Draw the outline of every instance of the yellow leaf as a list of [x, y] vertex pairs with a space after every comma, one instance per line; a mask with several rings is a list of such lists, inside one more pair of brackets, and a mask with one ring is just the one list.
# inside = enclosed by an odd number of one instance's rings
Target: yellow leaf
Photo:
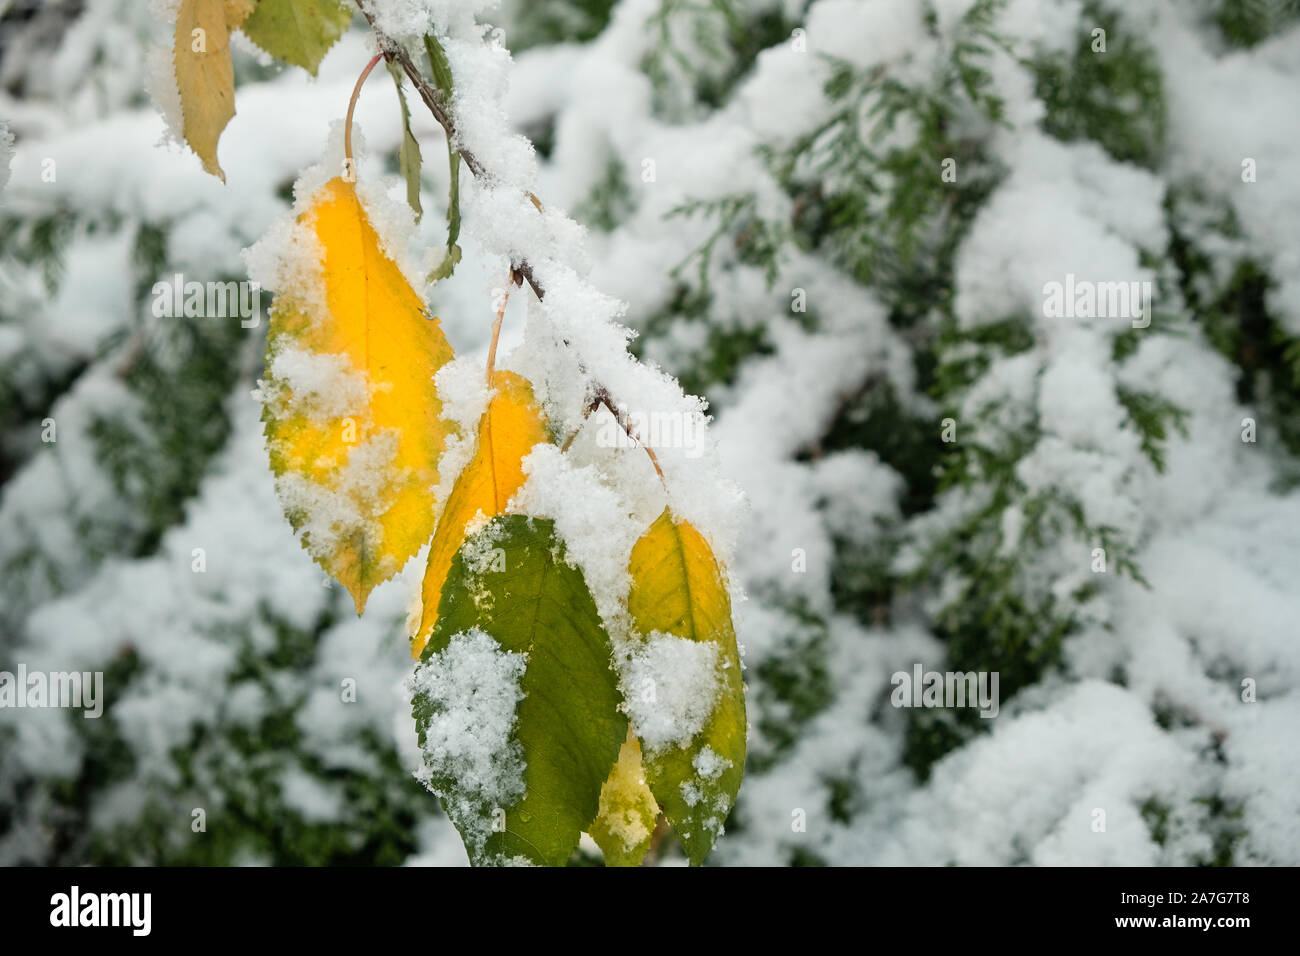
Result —
[[230, 33], [251, 14], [255, 6], [254, 0], [181, 0], [174, 34], [173, 63], [181, 102], [184, 138], [202, 161], [204, 170], [226, 181], [217, 159], [217, 146], [222, 132], [234, 114], [234, 77], [229, 45]]
[[711, 849], [733, 804], [744, 770], [747, 728], [742, 676], [728, 592], [722, 570], [705, 538], [688, 522], [678, 521], [667, 508], [633, 547], [629, 568], [632, 580], [627, 606], [636, 630], [647, 639], [653, 634], [668, 635], [695, 642], [708, 642], [717, 645], [718, 687], [713, 709], [701, 729], [686, 743], [648, 749], [643, 757], [649, 786], [694, 864], [700, 863]]
[[282, 290], [273, 303], [269, 330], [267, 376], [263, 389], [268, 450], [286, 513], [312, 556], [348, 589], [360, 615], [371, 589], [397, 572], [426, 542], [434, 529], [438, 462], [448, 433], [432, 378], [453, 354], [436, 318], [429, 318], [419, 296], [384, 250], [352, 183], [335, 177], [319, 189], [299, 219], [299, 245], [313, 239], [320, 249], [318, 287]]
[[543, 415], [536, 405], [531, 387], [527, 380], [511, 372], [497, 370], [493, 376], [494, 393], [480, 421], [474, 457], [457, 479], [438, 524], [430, 549], [422, 590], [423, 611], [421, 621], [412, 641], [412, 655], [418, 659], [436, 622], [441, 592], [453, 559], [465, 539], [466, 527], [480, 512], [486, 519], [502, 514], [510, 499], [524, 483], [522, 461], [537, 444], [549, 441]]
[[589, 829], [589, 834], [602, 850], [607, 866], [639, 866], [650, 846], [659, 808], [647, 784], [642, 761], [640, 744], [631, 730], [620, 751], [619, 758], [601, 790], [598, 816]]

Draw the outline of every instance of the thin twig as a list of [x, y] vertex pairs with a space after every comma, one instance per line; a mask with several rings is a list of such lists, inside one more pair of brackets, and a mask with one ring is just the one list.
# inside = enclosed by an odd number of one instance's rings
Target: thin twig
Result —
[[[380, 54], [390, 62], [398, 65], [407, 76], [434, 118], [444, 130], [450, 148], [455, 148], [476, 179], [493, 178], [473, 152], [457, 141], [457, 130], [450, 113], [449, 104], [444, 103], [441, 92], [424, 77], [403, 46], [382, 31], [361, 0], [356, 0], [358, 7], [370, 26], [379, 43]], [[645, 450], [662, 482], [664, 474], [652, 449], [643, 442], [628, 422], [616, 410], [618, 404], [604, 385], [597, 382], [592, 385], [594, 398], [586, 413], [586, 418], [602, 405], [610, 411], [628, 436]], [[512, 280], [518, 285], [526, 282], [540, 301], [545, 298], [545, 292], [527, 259], [511, 264]], [[528, 198], [540, 213], [544, 205], [534, 193], [528, 192]], [[494, 328], [493, 355], [500, 324], [499, 320]], [[570, 436], [564, 447], [568, 447], [574, 436]], [[579, 368], [585, 374], [580, 361]]]
[[[439, 91], [431, 85], [415, 65], [405, 48], [384, 33], [375, 22], [372, 15], [361, 2], [357, 0], [357, 5], [368, 22], [379, 42], [381, 54], [390, 62], [396, 63], [407, 75], [436, 120], [444, 129], [449, 140], [454, 141], [456, 134], [455, 126]], [[461, 155], [467, 166], [477, 178], [484, 176], [484, 170], [474, 154], [461, 149]]]
[[[491, 337], [486, 364], [487, 383], [490, 388], [493, 383], [496, 356], [500, 333], [506, 308], [508, 304], [510, 294], [508, 286], [501, 294], [494, 322], [492, 326]], [[514, 273], [512, 269], [511, 282], [514, 282]]]
[[[457, 143], [457, 131], [448, 107], [443, 101], [441, 92], [426, 79], [412, 60], [404, 47], [385, 34], [375, 22], [373, 17], [360, 0], [356, 0], [358, 7], [370, 25], [379, 43], [381, 55], [391, 62], [397, 64], [410, 79], [414, 87], [431, 113], [444, 130], [450, 145], [454, 144], [464, 162], [476, 178], [491, 178], [474, 153]], [[544, 298], [544, 290], [536, 278], [531, 267], [526, 260], [512, 266], [516, 274], [529, 284], [539, 299]], [[542, 203], [531, 191], [528, 196], [535, 207], [541, 212]]]
[[[661, 482], [666, 485], [665, 475], [652, 448], [643, 441], [634, 428], [618, 411], [611, 396], [604, 386], [597, 383], [593, 390], [593, 396], [584, 411], [584, 419], [588, 418], [598, 409], [602, 407], [608, 410], [622, 430], [645, 451]], [[567, 452], [582, 428], [578, 428], [567, 437], [561, 448], [561, 452]]]

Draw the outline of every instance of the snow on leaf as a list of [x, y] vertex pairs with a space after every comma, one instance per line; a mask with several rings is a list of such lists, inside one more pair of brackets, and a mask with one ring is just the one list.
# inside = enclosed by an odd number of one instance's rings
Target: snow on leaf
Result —
[[[476, 629], [490, 636], [504, 653], [526, 655], [515, 733], [525, 763], [523, 794], [493, 805], [481, 800], [473, 819], [493, 818], [495, 824], [487, 838], [457, 822], [474, 864], [491, 864], [518, 857], [543, 865], [564, 865], [597, 814], [602, 790], [629, 731], [611, 661], [612, 648], [581, 572], [565, 563], [564, 549], [549, 519], [512, 515], [498, 517], [469, 539], [453, 561], [436, 625], [421, 658], [426, 662], [443, 653], [455, 635]], [[431, 781], [431, 788], [442, 797], [456, 802], [464, 795], [459, 778], [448, 776]], [[428, 733], [428, 714], [417, 704], [414, 710], [419, 735]]]
[[[716, 647], [716, 680], [700, 682], [695, 673], [680, 674], [673, 668], [657, 668], [649, 678], [623, 675], [638, 735], [646, 746], [645, 765], [649, 786], [669, 822], [673, 825], [692, 864], [701, 863], [720, 834], [741, 782], [746, 752], [746, 714], [740, 663], [724, 574], [706, 540], [690, 523], [677, 520], [667, 508], [634, 546], [629, 566], [632, 582], [628, 598], [629, 614], [644, 643], [670, 636]], [[682, 734], [665, 742], [663, 729], [648, 733], [652, 726], [642, 712], [648, 703], [653, 709], [655, 702], [671, 704], [674, 711], [693, 715], [708, 706], [708, 715], [701, 728], [684, 727]], [[696, 702], [682, 701], [680, 682], [690, 681], [706, 699]]]
[[640, 744], [630, 729], [615, 766], [601, 791], [599, 815], [588, 832], [602, 850], [607, 866], [638, 866], [649, 849], [659, 810], [658, 806], [647, 784]]
[[354, 185], [336, 177], [318, 188], [293, 228], [289, 258], [303, 258], [296, 281], [279, 290], [272, 309], [268, 340], [268, 378], [262, 387], [268, 451], [285, 512], [310, 554], [348, 589], [360, 614], [372, 589], [397, 572], [426, 543], [434, 528], [438, 461], [447, 435], [432, 377], [453, 355], [437, 320], [428, 316], [417, 293], [385, 250]]
[[343, 33], [352, 19], [353, 6], [343, 0], [259, 0], [256, 9], [241, 26], [245, 35], [272, 56], [305, 69], [314, 76], [324, 55]]
[[205, 171], [225, 181], [225, 176], [217, 160], [217, 147], [222, 132], [235, 113], [233, 68], [230, 52], [230, 35], [254, 10], [253, 0], [181, 0], [177, 15], [173, 48], [173, 62], [182, 108], [184, 138], [201, 160]]
[[494, 394], [480, 420], [474, 457], [457, 479], [438, 524], [430, 549], [422, 590], [423, 610], [421, 622], [413, 640], [413, 656], [418, 658], [438, 617], [438, 605], [452, 560], [465, 538], [467, 526], [481, 513], [486, 519], [502, 514], [510, 500], [524, 482], [522, 460], [537, 444], [549, 441], [544, 419], [536, 404], [530, 383], [515, 373], [497, 370], [493, 376]]
[[653, 632], [637, 640], [620, 668], [624, 686], [634, 690], [627, 698], [627, 710], [641, 741], [648, 750], [656, 751], [673, 746], [684, 746], [704, 728], [714, 710], [719, 691], [721, 647], [712, 641], [698, 641], [669, 634]]
[[466, 844], [481, 846], [492, 832], [492, 815], [479, 809], [519, 799], [523, 794], [523, 754], [514, 733], [521, 694], [520, 681], [527, 667], [526, 655], [502, 650], [495, 640], [477, 629], [453, 636], [442, 650], [419, 664], [407, 683], [420, 731], [421, 765], [415, 774], [425, 785], [440, 792], [446, 812], [464, 835]]

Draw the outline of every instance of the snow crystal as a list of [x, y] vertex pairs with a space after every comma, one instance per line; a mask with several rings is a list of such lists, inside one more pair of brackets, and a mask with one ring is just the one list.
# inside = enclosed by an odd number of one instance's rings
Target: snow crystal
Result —
[[304, 415], [315, 421], [323, 421], [360, 413], [369, 397], [369, 389], [366, 377], [355, 369], [345, 354], [319, 354], [282, 345], [272, 358], [269, 369], [274, 386], [263, 386], [262, 394], [276, 416]]
[[[382, 554], [383, 525], [373, 517], [386, 512], [394, 494], [406, 479], [407, 471], [391, 466], [398, 453], [399, 434], [396, 429], [370, 429], [368, 403], [371, 387], [367, 377], [355, 369], [345, 354], [315, 354], [284, 345], [276, 350], [269, 366], [270, 380], [260, 381], [254, 394], [279, 422], [303, 415], [316, 429], [336, 430], [351, 416], [360, 441], [347, 444], [343, 460], [335, 464], [325, 480], [290, 469], [276, 477], [276, 487], [287, 514], [293, 516], [307, 552], [327, 564], [360, 533]], [[377, 572], [384, 577], [400, 569], [391, 555], [382, 555]], [[267, 436], [274, 453], [285, 440]]]
[[391, 467], [398, 450], [398, 432], [387, 428], [349, 447], [346, 462], [331, 473], [328, 486], [294, 471], [287, 471], [276, 478], [276, 488], [286, 512], [299, 520], [298, 530], [309, 553], [323, 561], [331, 560], [360, 533], [383, 556], [375, 570], [380, 580], [399, 570], [393, 555], [382, 554], [383, 526], [371, 516], [383, 514], [406, 476], [405, 471]]
[[[616, 813], [602, 815], [602, 822], [610, 834], [618, 838], [625, 850], [629, 850], [641, 844], [652, 833], [644, 818], [634, 807], [621, 807]], [[628, 788], [619, 791], [619, 796], [626, 798], [634, 797], [635, 793]], [[645, 784], [644, 776], [638, 781], [641, 785]], [[604, 786], [609, 787], [608, 781]]]
[[[1156, 726], [1150, 711], [1120, 688], [1096, 682], [1085, 682], [1063, 691], [1043, 710], [997, 721], [992, 734], [977, 739], [936, 766], [931, 791], [905, 823], [900, 835], [913, 840], [909, 862], [926, 858], [968, 865], [1010, 863], [1018, 851], [1012, 832], [1023, 833], [1033, 847], [1031, 862], [1041, 865], [1088, 861], [1095, 865], [1150, 865], [1157, 862], [1157, 852], [1138, 810], [1147, 795], [1167, 795], [1175, 788], [1193, 790], [1194, 759]], [[969, 825], [944, 833], [945, 846], [937, 846], [923, 836], [924, 819], [945, 819], [949, 813], [960, 813]], [[1090, 825], [1095, 807], [1106, 808], [1106, 832], [1100, 840]], [[884, 859], [898, 862], [897, 847], [889, 849]], [[1027, 774], [1036, 782], [1032, 792], [1022, 784]]]
[[649, 752], [684, 745], [701, 730], [714, 710], [720, 685], [720, 654], [718, 645], [710, 641], [699, 642], [655, 631], [627, 655], [620, 668], [626, 708], [638, 736]]
[[448, 362], [437, 372], [435, 381], [442, 408], [442, 418], [457, 425], [462, 431], [474, 434], [494, 392], [487, 384], [482, 361], [460, 355]]
[[263, 290], [280, 295], [311, 316], [323, 316], [326, 311], [323, 264], [324, 251], [314, 230], [298, 220], [299, 209], [294, 214], [283, 217], [272, 224], [262, 238], [241, 252], [250, 280], [258, 283]]
[[[468, 78], [467, 82], [456, 82], [452, 106], [456, 123], [456, 145], [492, 165], [487, 171], [493, 185], [491, 191], [529, 202], [528, 218], [515, 223], [515, 227], [526, 227], [527, 221], [538, 219], [538, 210], [532, 206], [527, 194], [534, 189], [538, 173], [535, 149], [529, 140], [513, 130], [501, 103], [510, 84], [510, 55], [504, 48], [490, 42], [486, 44], [476, 37], [468, 40], [453, 39], [443, 44], [454, 76]], [[563, 216], [553, 219], [552, 228], [559, 227]], [[566, 227], [575, 233], [581, 228], [570, 222]], [[504, 238], [509, 233], [504, 231], [497, 234]]]
[[481, 511], [466, 526], [467, 539], [461, 549], [460, 553], [467, 572], [472, 575], [483, 575], [492, 570], [497, 558], [496, 545], [504, 534], [504, 530], [497, 526], [489, 526], [490, 519], [484, 516]]
[[693, 759], [692, 764], [697, 774], [706, 781], [714, 781], [726, 770], [732, 766], [732, 761], [716, 753], [711, 746], [705, 745], [696, 755]]
[[716, 838], [721, 836], [724, 831], [724, 822], [731, 805], [731, 797], [717, 789], [718, 779], [724, 771], [732, 766], [732, 762], [716, 753], [710, 746], [706, 745], [693, 758], [692, 765], [698, 777], [684, 781], [678, 786], [683, 800], [691, 809], [703, 805], [712, 813], [701, 821], [701, 825]]
[[[95, 808], [94, 828], [139, 825], [141, 814], [177, 783], [173, 753], [192, 742], [193, 726], [256, 728], [266, 715], [313, 686], [307, 705], [295, 716], [304, 751], [327, 768], [356, 766], [368, 777], [381, 772], [373, 740], [384, 738], [398, 703], [383, 693], [369, 693], [368, 681], [387, 685], [409, 669], [385, 627], [401, 585], [377, 589], [365, 621], [353, 620], [319, 638], [311, 671], [274, 671], [269, 686], [229, 681], [240, 655], [268, 653], [277, 639], [263, 614], [300, 633], [310, 633], [338, 591], [322, 587], [318, 570], [296, 558], [297, 545], [289, 535], [263, 533], [283, 523], [266, 466], [256, 409], [246, 401], [236, 406], [235, 433], [187, 511], [186, 521], [168, 531], [156, 555], [136, 561], [112, 563], [93, 573], [78, 550], [83, 587], [59, 601], [50, 602], [28, 620], [35, 651], [44, 651], [50, 662], [82, 661], [88, 669], [103, 669], [128, 647], [141, 660], [142, 674], [113, 692], [110, 719], [139, 767], [129, 786], [105, 792]], [[333, 797], [311, 785], [323, 782], [312, 774], [305, 785], [291, 755], [268, 753], [282, 769], [282, 799], [304, 814], [353, 826], [357, 822], [340, 783], [325, 782]], [[29, 723], [18, 727], [21, 743], [15, 752], [45, 773], [74, 775], [83, 755], [74, 738], [62, 741], [47, 727]], [[356, 703], [340, 703], [339, 675], [364, 675]], [[208, 743], [213, 769], [230, 766], [231, 756], [219, 732]], [[191, 571], [191, 549], [198, 544], [207, 552], [207, 573]], [[201, 785], [212, 795], [223, 785], [198, 763]], [[23, 717], [27, 712], [5, 710], [0, 718]], [[72, 466], [69, 475], [88, 473], [83, 466]], [[32, 666], [45, 666], [42, 659], [28, 654]], [[408, 706], [403, 723], [412, 725]], [[110, 407], [103, 395], [97, 407]]]
[[[797, 454], [808, 430], [804, 415], [824, 422], [830, 419], [846, 394], [858, 386], [878, 351], [869, 334], [855, 333], [848, 347], [845, 335], [809, 335], [801, 331], [781, 336], [780, 354], [749, 363], [739, 383], [739, 393], [715, 429], [727, 475], [764, 477], [746, 484], [753, 505], [743, 547], [732, 549], [727, 537], [709, 536], [722, 561], [735, 549], [740, 571], [752, 587], [761, 586], [820, 604], [827, 593], [822, 568], [828, 568], [833, 546], [824, 516], [819, 514], [810, 491], [818, 479], [811, 479], [806, 469], [788, 460]], [[694, 511], [697, 529], [727, 527], [742, 512], [739, 501], [725, 501], [726, 487], [700, 487], [699, 492], [713, 497], [715, 509], [729, 508], [725, 523], [701, 507]], [[811, 573], [789, 574], [792, 550], [802, 548]], [[799, 403], [790, 402], [791, 393], [800, 395]], [[881, 479], [872, 477], [872, 488]]]
[[[445, 808], [468, 842], [480, 849], [492, 831], [492, 810], [513, 804], [524, 794], [524, 759], [521, 747], [513, 735], [517, 703], [523, 698], [520, 683], [527, 666], [527, 654], [503, 651], [494, 639], [475, 629], [453, 636], [445, 649], [420, 663], [406, 685], [414, 705], [432, 709], [422, 743], [422, 763], [415, 776], [442, 799]], [[444, 789], [434, 778], [456, 781], [451, 789]]]
[[525, 191], [500, 188], [471, 177], [462, 180], [460, 197], [466, 232], [477, 239], [487, 254], [500, 256], [504, 261], [499, 269], [504, 275], [506, 263], [529, 260], [542, 251], [579, 267], [585, 262], [586, 254], [581, 241], [586, 231], [562, 214], [549, 208], [541, 212], [536, 209]]
[[502, 554], [498, 546], [506, 531], [501, 525], [492, 523], [492, 518], [479, 510], [466, 524], [464, 541], [459, 552], [468, 580], [469, 592], [479, 614], [487, 614], [495, 607], [496, 595], [492, 589], [490, 572], [501, 570]]
[[1225, 780], [1225, 788], [1230, 796], [1242, 800], [1247, 807], [1248, 830], [1244, 837], [1246, 860], [1267, 865], [1288, 865], [1300, 856], [1300, 767], [1286, 747], [1278, 746], [1278, 741], [1293, 739], [1295, 728], [1300, 725], [1300, 695], [1291, 690], [1270, 703], [1270, 707], [1251, 714], [1239, 723], [1246, 732], [1228, 735], [1227, 756], [1234, 769]]
[[441, 405], [441, 417], [460, 432], [448, 435], [438, 462], [439, 485], [435, 492], [435, 500], [445, 505], [462, 471], [472, 459], [476, 451], [479, 424], [493, 394], [485, 380], [483, 362], [476, 357], [461, 355], [444, 364], [435, 375], [435, 385]]

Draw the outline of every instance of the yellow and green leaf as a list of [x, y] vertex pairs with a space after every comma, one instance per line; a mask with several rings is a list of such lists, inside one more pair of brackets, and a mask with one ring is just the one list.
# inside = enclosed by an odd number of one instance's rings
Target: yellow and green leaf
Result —
[[353, 16], [353, 5], [343, 0], [258, 0], [257, 8], [242, 26], [243, 32], [259, 47], [278, 59], [303, 68], [315, 76], [321, 61], [328, 50], [345, 32]]
[[[281, 290], [271, 311], [264, 413], [268, 450], [288, 516], [312, 556], [348, 589], [360, 614], [373, 587], [395, 574], [428, 540], [434, 529], [438, 462], [448, 433], [432, 378], [453, 354], [437, 320], [427, 314], [420, 297], [385, 251], [353, 184], [337, 177], [320, 187], [299, 219], [300, 241], [319, 246], [319, 288]], [[351, 391], [334, 387], [324, 404], [290, 376], [277, 377], [275, 360], [285, 350], [334, 362]]]
[[538, 444], [549, 440], [544, 416], [536, 404], [531, 387], [527, 380], [512, 372], [497, 370], [493, 377], [494, 393], [479, 423], [475, 455], [458, 478], [449, 496], [432, 541], [422, 587], [423, 612], [420, 624], [412, 642], [413, 656], [419, 658], [428, 635], [437, 621], [439, 602], [452, 560], [464, 540], [467, 526], [479, 515], [491, 518], [503, 513], [511, 498], [524, 483], [522, 460]]
[[639, 741], [630, 729], [616, 764], [602, 787], [599, 814], [588, 832], [602, 851], [607, 866], [639, 866], [650, 847], [659, 811], [656, 801], [647, 784]]
[[205, 171], [226, 181], [217, 157], [217, 146], [222, 133], [235, 113], [233, 68], [230, 51], [230, 34], [254, 11], [254, 0], [181, 0], [174, 32], [173, 63], [181, 105], [184, 138], [201, 160]]
[[629, 567], [632, 582], [627, 606], [636, 630], [644, 637], [657, 633], [717, 645], [719, 666], [717, 699], [705, 724], [688, 742], [645, 751], [643, 758], [649, 787], [694, 865], [702, 862], [712, 847], [735, 800], [743, 774], [746, 750], [746, 716], [741, 668], [724, 572], [704, 537], [690, 523], [679, 520], [667, 508], [633, 547]]
[[[466, 841], [471, 861], [477, 865], [524, 860], [541, 865], [564, 866], [598, 814], [602, 790], [627, 736], [627, 721], [620, 709], [621, 697], [611, 664], [612, 647], [581, 571], [569, 565], [550, 519], [510, 515], [495, 518], [468, 540], [453, 561], [439, 607], [438, 620], [422, 655], [424, 662], [444, 651], [454, 636], [476, 630], [488, 635], [505, 651], [527, 655], [514, 733], [524, 759], [522, 795], [503, 808], [484, 805], [477, 791], [451, 773], [430, 780]], [[412, 704], [420, 742], [425, 744], [430, 723], [442, 715], [418, 694]], [[503, 823], [481, 837], [497, 813], [503, 813]]]

